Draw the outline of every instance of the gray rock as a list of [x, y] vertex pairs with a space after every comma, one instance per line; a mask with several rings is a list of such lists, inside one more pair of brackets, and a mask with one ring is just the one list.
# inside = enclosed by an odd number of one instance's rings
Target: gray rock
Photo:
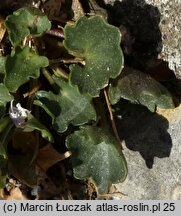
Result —
[[162, 35], [162, 42], [163, 44], [162, 51], [159, 57], [163, 59], [169, 63], [169, 66], [171, 70], [173, 70], [178, 78], [181, 78], [181, 21], [180, 17], [181, 11], [181, 0], [160, 0], [162, 1], [154, 0], [146, 0], [146, 2], [155, 6], [159, 8], [160, 14], [161, 12], [160, 28]]
[[[174, 71], [177, 78], [181, 79], [181, 21], [180, 17], [181, 11], [181, 0], [122, 0], [118, 1], [112, 0], [104, 0], [105, 3], [109, 5], [108, 9], [109, 13], [109, 21], [118, 26], [122, 30], [123, 28], [123, 38], [124, 42], [122, 43], [123, 47], [124, 53], [128, 55], [131, 66], [140, 69], [153, 63], [155, 58], [160, 58], [168, 62], [169, 68]], [[126, 29], [127, 34], [124, 33]], [[128, 40], [125, 40], [127, 36]], [[97, 0], [100, 2], [102, 0]], [[130, 43], [130, 38], [132, 39]]]
[[124, 183], [116, 185], [119, 191], [126, 195], [119, 198], [122, 199], [145, 199], [149, 200], [176, 199], [181, 199], [181, 125], [181, 106], [172, 110], [160, 110], [156, 113], [152, 113], [138, 105], [125, 105], [123, 101], [121, 106], [119, 104], [120, 115], [117, 119], [117, 123], [120, 133], [121, 138], [124, 140], [124, 154], [127, 160], [128, 166], [128, 177]]
[[[125, 182], [116, 185], [117, 189], [121, 192], [122, 196], [117, 196], [121, 199], [145, 199], [143, 200], [181, 199], [181, 104], [178, 108], [171, 110], [159, 110], [155, 113], [151, 113], [147, 109], [137, 105], [132, 105], [122, 100], [115, 108], [117, 115], [117, 125], [120, 136], [123, 141], [124, 152], [128, 165], [128, 176]], [[105, 0], [103, 1], [110, 6], [107, 6], [109, 22], [119, 27], [122, 33], [122, 47], [128, 63], [133, 67], [141, 69], [153, 64], [155, 59], [162, 59], [168, 63], [170, 69], [173, 70], [177, 78], [181, 80], [181, 21], [180, 17], [181, 11], [181, 0], [122, 0], [118, 1], [112, 0]]]
[[[150, 200], [175, 199], [181, 199], [181, 104], [178, 108], [171, 110], [158, 110], [157, 113], [150, 113], [147, 109], [137, 105], [131, 105], [123, 101], [116, 106], [117, 116], [116, 120], [121, 139], [123, 140], [124, 152], [128, 165], [128, 176], [125, 182], [116, 185], [117, 189], [123, 194], [119, 199], [146, 199]], [[174, 71], [177, 78], [181, 80], [181, 21], [180, 17], [181, 11], [181, 0], [122, 0], [118, 1], [110, 0], [105, 0], [105, 3], [109, 4], [108, 11], [109, 17], [109, 21], [119, 27], [122, 33], [122, 41], [123, 49], [131, 66], [138, 68], [143, 68], [148, 65], [153, 63], [155, 59], [160, 58], [168, 62], [169, 68]]]

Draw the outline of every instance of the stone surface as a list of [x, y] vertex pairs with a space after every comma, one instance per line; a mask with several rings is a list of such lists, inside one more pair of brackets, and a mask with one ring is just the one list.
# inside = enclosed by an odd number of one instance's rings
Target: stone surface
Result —
[[[145, 108], [138, 105], [132, 105], [125, 101], [122, 101], [114, 107], [117, 114], [116, 122], [120, 136], [123, 141], [124, 151], [123, 151], [128, 163], [128, 176], [125, 182], [116, 185], [117, 189], [121, 192], [122, 196], [117, 196], [121, 199], [149, 199], [153, 200], [172, 199], [181, 199], [181, 105], [173, 110], [159, 110], [155, 113], [151, 113]], [[175, 74], [178, 79], [181, 79], [181, 21], [180, 17], [181, 11], [181, 0], [115, 0], [97, 0], [100, 6], [106, 9], [108, 13], [108, 21], [121, 29], [122, 37], [122, 47], [124, 52], [126, 65], [142, 70], [155, 64], [160, 59], [165, 60], [169, 67]], [[176, 91], [180, 91], [180, 80], [176, 86], [175, 84]]]
[[124, 140], [124, 153], [128, 163], [128, 177], [124, 183], [117, 185], [118, 190], [125, 194], [121, 199], [181, 199], [181, 125], [181, 105], [177, 108], [173, 110], [160, 110], [156, 113], [151, 113], [144, 108], [138, 105], [129, 105], [126, 103], [122, 102], [122, 105], [118, 104], [120, 115], [117, 119], [117, 123], [120, 133], [121, 138]]
[[146, 0], [146, 2], [153, 5], [157, 7], [161, 14], [161, 19], [159, 24], [162, 35], [162, 43], [163, 45], [160, 57], [161, 58], [168, 62], [169, 64], [170, 69], [174, 71], [175, 72], [177, 77], [181, 79], [181, 21], [180, 17], [181, 11], [181, 0], [160, 0], [162, 1], [154, 0]]
[[[124, 153], [128, 163], [128, 177], [124, 183], [116, 185], [119, 191], [123, 194], [120, 199], [149, 199], [153, 200], [158, 199], [181, 199], [181, 105], [173, 110], [159, 110], [155, 113], [150, 113], [147, 109], [137, 105], [131, 105], [123, 100], [122, 102], [116, 105], [115, 109], [118, 115], [116, 120], [120, 136], [123, 141]], [[118, 1], [110, 0], [106, 0], [109, 22], [119, 27], [122, 33], [122, 47], [125, 55], [126, 63], [134, 68], [143, 69], [149, 65], [154, 63], [155, 59], [162, 59], [168, 63], [169, 67], [175, 74], [177, 79], [181, 79], [181, 21], [180, 17], [181, 11], [181, 0], [122, 0]], [[180, 89], [180, 82], [178, 80], [177, 91]]]
[[[116, 25], [121, 29], [122, 35], [122, 45], [124, 52], [127, 56], [127, 61], [129, 65], [139, 69], [146, 67], [151, 63], [152, 65], [156, 58], [160, 58], [168, 62], [169, 68], [174, 71], [178, 79], [181, 79], [181, 21], [180, 17], [181, 11], [181, 0], [119, 0], [104, 0], [109, 16], [109, 20], [112, 24]], [[102, 0], [97, 0], [101, 4]]]

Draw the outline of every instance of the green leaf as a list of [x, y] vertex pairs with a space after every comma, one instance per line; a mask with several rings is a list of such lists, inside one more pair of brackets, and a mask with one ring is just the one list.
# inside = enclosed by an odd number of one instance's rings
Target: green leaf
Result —
[[52, 117], [53, 123], [54, 126], [57, 131], [61, 133], [66, 131], [68, 127], [69, 124], [76, 126], [84, 124], [90, 121], [91, 120], [96, 120], [96, 112], [91, 102], [92, 98], [90, 96], [81, 94], [78, 89], [77, 86], [72, 86], [67, 82], [66, 82], [60, 78], [54, 76], [53, 78], [55, 81], [60, 87], [60, 91], [58, 95], [55, 95], [55, 94], [51, 92], [41, 91], [37, 92], [36, 96], [38, 100], [39, 101], [35, 101], [35, 104], [40, 106]]
[[120, 99], [121, 98], [128, 100], [133, 103], [137, 104], [141, 104], [147, 107], [150, 111], [154, 111], [156, 106], [157, 106], [164, 109], [174, 108], [174, 104], [172, 98], [172, 97], [168, 90], [158, 82], [148, 75], [136, 70], [130, 69], [132, 68], [127, 68], [127, 72], [128, 74], [113, 83], [110, 87], [108, 93], [111, 104], [116, 104]]
[[5, 74], [5, 65], [6, 57], [0, 56], [0, 82], [2, 82]]
[[9, 35], [10, 40], [13, 45], [16, 46], [27, 36], [31, 34], [32, 35], [36, 37], [37, 37], [41, 36], [44, 32], [48, 31], [51, 27], [51, 24], [46, 15], [44, 14], [39, 10], [35, 8], [21, 8], [13, 13], [13, 15], [9, 15], [6, 19], [5, 24], [7, 28]]
[[7, 146], [9, 142], [12, 137], [13, 129], [12, 131], [13, 127], [13, 123], [9, 117], [5, 117], [0, 119], [0, 156], [4, 156], [2, 157], [5, 158], [7, 157], [7, 151], [6, 153], [7, 147]]
[[95, 183], [97, 186], [99, 193], [107, 193], [109, 188], [111, 184], [116, 183], [123, 182], [127, 175], [127, 167], [125, 159], [123, 154], [117, 149], [116, 142], [115, 138], [107, 131], [97, 127], [86, 126], [88, 127], [81, 127], [81, 129], [73, 134], [69, 135], [66, 140], [66, 145], [68, 149], [72, 152], [72, 161], [74, 172], [74, 176], [78, 179], [86, 179], [90, 177]]
[[28, 132], [36, 130], [39, 132], [40, 132], [40, 133], [42, 137], [50, 142], [53, 142], [53, 137], [48, 129], [36, 119], [33, 115], [29, 114], [28, 117], [27, 122], [19, 127], [21, 128], [25, 131], [29, 131]]
[[8, 56], [6, 62], [6, 73], [5, 77], [4, 82], [6, 86], [10, 91], [11, 92], [16, 92], [17, 89], [23, 84], [27, 82], [31, 78], [38, 78], [40, 74], [40, 68], [48, 66], [49, 63], [47, 58], [43, 56], [40, 56], [36, 54], [31, 50], [27, 47], [21, 48], [23, 47], [16, 47], [14, 52], [12, 52], [11, 56]]
[[70, 54], [85, 60], [85, 66], [81, 66], [76, 64], [70, 66], [71, 73], [70, 78], [72, 84], [78, 85], [80, 90], [84, 93], [88, 93], [92, 96], [95, 97], [99, 95], [99, 91], [107, 85], [110, 78], [116, 78], [120, 74], [123, 67], [123, 55], [120, 46], [120, 33], [119, 29], [105, 22], [104, 19], [98, 16], [89, 18], [81, 17], [74, 25], [66, 24], [64, 31], [65, 35], [64, 46], [68, 50]]
[[5, 85], [4, 87], [4, 84], [0, 83], [0, 107], [3, 106], [5, 106], [7, 102], [11, 101], [12, 99], [13, 101], [13, 96], [11, 95]]

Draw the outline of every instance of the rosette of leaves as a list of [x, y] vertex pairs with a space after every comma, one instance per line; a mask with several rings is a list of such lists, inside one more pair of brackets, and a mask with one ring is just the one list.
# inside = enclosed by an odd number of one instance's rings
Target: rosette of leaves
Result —
[[10, 40], [13, 45], [13, 46], [17, 46], [25, 37], [31, 35], [35, 37], [39, 37], [40, 36], [45, 32], [49, 30], [51, 26], [51, 24], [46, 15], [44, 14], [39, 10], [35, 8], [20, 8], [20, 9], [16, 11], [11, 15], [9, 15], [6, 19], [5, 24], [7, 28], [9, 35]]
[[70, 72], [71, 70], [70, 79], [71, 83], [78, 86], [81, 92], [90, 94], [93, 98], [94, 97], [98, 96], [101, 89], [108, 85], [109, 78], [116, 78], [120, 74], [123, 67], [123, 55], [120, 46], [120, 34], [119, 29], [105, 22], [104, 19], [98, 16], [95, 16], [90, 18], [84, 17], [79, 18], [74, 25], [67, 24], [64, 29], [65, 38], [64, 43], [65, 48], [67, 49], [69, 53], [81, 59], [85, 62], [85, 65], [74, 64], [70, 66]]
[[84, 124], [92, 120], [96, 120], [96, 112], [91, 101], [92, 101], [92, 98], [88, 95], [81, 94], [77, 86], [73, 86], [68, 82], [64, 81], [63, 79], [59, 77], [53, 76], [53, 78], [56, 83], [60, 88], [60, 90], [58, 94], [54, 94], [53, 92], [42, 91], [38, 91], [36, 94], [36, 98], [39, 99], [34, 102], [35, 104], [40, 106], [51, 116], [54, 127], [57, 131], [61, 133], [66, 131], [68, 127], [69, 124], [76, 126]]
[[172, 97], [168, 90], [162, 85], [151, 77], [150, 75], [142, 73], [142, 72], [130, 68], [126, 68], [124, 76], [112, 82], [112, 84], [110, 85], [108, 93], [111, 104], [115, 104], [122, 98], [128, 100], [133, 103], [138, 104], [140, 104], [146, 106], [149, 110], [153, 112], [157, 106], [158, 107], [164, 109], [168, 109], [173, 108], [175, 107], [173, 101]]
[[47, 58], [43, 56], [40, 56], [34, 51], [28, 47], [24, 46], [20, 46], [20, 44], [24, 38], [30, 35], [36, 37], [42, 36], [42, 34], [50, 29], [51, 24], [46, 15], [39, 10], [35, 8], [21, 8], [10, 15], [6, 18], [5, 24], [7, 28], [9, 34], [9, 38], [12, 44], [15, 48], [13, 49], [11, 54], [5, 58], [1, 56], [0, 63], [0, 68], [3, 71], [0, 71], [0, 79], [4, 74], [4, 82], [7, 88], [12, 92], [16, 92], [19, 87], [23, 84], [27, 82], [31, 78], [38, 78], [40, 73], [40, 68], [48, 66], [49, 62]]
[[[6, 109], [7, 103], [13, 100], [15, 98], [10, 93], [14, 93], [16, 100], [20, 96], [18, 91], [17, 91], [20, 86], [27, 82], [32, 78], [36, 79], [39, 78], [41, 68], [48, 66], [49, 62], [47, 58], [43, 56], [38, 55], [35, 51], [35, 49], [31, 49], [21, 43], [23, 39], [27, 36], [40, 37], [45, 31], [50, 30], [51, 24], [47, 17], [38, 10], [31, 8], [21, 8], [13, 13], [13, 15], [9, 15], [6, 19], [6, 26], [9, 34], [9, 38], [13, 46], [11, 54], [4, 57], [0, 57], [0, 187], [4, 187], [6, 183], [6, 175], [7, 169], [9, 173], [9, 163], [12, 159], [12, 165], [16, 168], [27, 177], [30, 181], [35, 179], [31, 172], [31, 168], [29, 165], [32, 159], [25, 155], [19, 158], [14, 155], [14, 161], [7, 150], [7, 146], [12, 143], [9, 142], [13, 139], [14, 131], [19, 131], [28, 132], [36, 130], [40, 133], [42, 137], [50, 142], [53, 142], [53, 137], [47, 128], [36, 119], [33, 115], [29, 114], [27, 118], [21, 116], [21, 110], [15, 110], [14, 117], [5, 115], [9, 113]], [[23, 166], [27, 168], [23, 170], [22, 168]], [[10, 173], [13, 174], [13, 168]], [[9, 112], [13, 112], [10, 108]], [[24, 170], [28, 171], [24, 174]], [[20, 124], [16, 124], [18, 121]], [[8, 167], [6, 166], [8, 162]]]
[[72, 152], [72, 162], [74, 173], [75, 178], [84, 180], [90, 178], [95, 183], [97, 187], [98, 193], [102, 194], [107, 193], [111, 184], [116, 183], [123, 182], [127, 175], [127, 166], [126, 161], [123, 154], [117, 147], [116, 139], [115, 139], [110, 132], [104, 129], [92, 126], [87, 126], [79, 128], [80, 129], [67, 137], [66, 141], [66, 145], [68, 149]]

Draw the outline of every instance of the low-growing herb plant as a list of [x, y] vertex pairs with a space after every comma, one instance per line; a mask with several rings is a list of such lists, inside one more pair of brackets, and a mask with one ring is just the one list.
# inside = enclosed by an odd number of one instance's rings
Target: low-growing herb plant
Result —
[[[127, 165], [114, 120], [111, 105], [117, 103], [121, 97], [135, 103], [139, 103], [154, 111], [156, 106], [163, 108], [174, 108], [173, 102], [170, 93], [160, 84], [147, 75], [137, 71], [132, 71], [121, 77], [124, 64], [124, 57], [120, 46], [121, 38], [119, 29], [109, 24], [101, 16], [82, 17], [61, 27], [63, 38], [57, 39], [55, 45], [60, 51], [60, 55], [53, 53], [57, 58], [52, 57], [47, 50], [55, 39], [50, 37], [46, 37], [46, 33], [50, 33], [51, 23], [45, 15], [37, 9], [27, 8], [21, 8], [6, 18], [5, 22], [11, 47], [11, 53], [7, 53], [0, 57], [0, 164], [0, 187], [4, 187], [9, 176], [14, 175], [31, 187], [37, 184], [37, 178], [35, 170], [37, 153], [41, 146], [52, 143], [56, 146], [62, 145], [69, 151], [74, 177], [81, 180], [91, 180], [95, 185], [99, 194], [107, 193], [112, 184], [123, 182], [127, 175]], [[27, 149], [26, 133], [28, 139], [30, 133], [38, 135], [38, 142], [31, 148], [31, 155]], [[17, 142], [19, 134], [25, 138], [24, 144]], [[55, 141], [55, 136], [59, 138], [59, 142]], [[22, 151], [17, 153], [17, 149]]]

